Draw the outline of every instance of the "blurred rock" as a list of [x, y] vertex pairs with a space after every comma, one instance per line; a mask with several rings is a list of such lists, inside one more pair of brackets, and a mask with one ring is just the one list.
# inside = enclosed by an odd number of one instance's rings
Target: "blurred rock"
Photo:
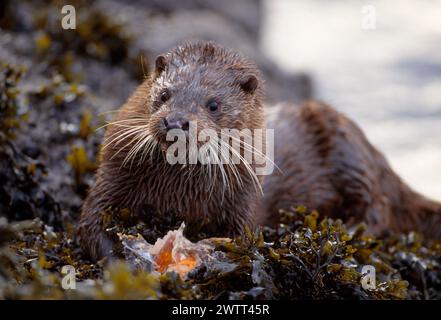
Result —
[[259, 37], [259, 32], [261, 24], [262, 10], [261, 0], [241, 0], [243, 1], [229, 0], [220, 1], [212, 0], [139, 0], [131, 4], [137, 8], [141, 7], [145, 9], [155, 11], [164, 14], [171, 15], [179, 11], [194, 11], [204, 9], [212, 11], [233, 23], [240, 25], [248, 34], [253, 40], [257, 41]]
[[[263, 54], [256, 39], [251, 37], [246, 27], [242, 24], [243, 20], [255, 21], [257, 29], [260, 20], [257, 14], [252, 10], [238, 9], [238, 15], [248, 16], [238, 22], [222, 12], [221, 8], [234, 11], [234, 5], [226, 6], [223, 1], [221, 5], [196, 5], [201, 1], [184, 1], [176, 6], [179, 10], [170, 10], [174, 1], [169, 0], [161, 3], [169, 14], [159, 14], [155, 11], [158, 1], [145, 1], [146, 10], [140, 10], [135, 6], [118, 1], [103, 1], [98, 4], [102, 11], [106, 12], [117, 21], [125, 26], [125, 30], [133, 40], [131, 50], [132, 54], [143, 54], [151, 67], [156, 56], [186, 41], [202, 40], [213, 41], [227, 47], [238, 51], [255, 61], [263, 73], [266, 85], [266, 93], [268, 101], [275, 102], [288, 100], [298, 102], [312, 97], [312, 86], [309, 76], [305, 74], [291, 74], [279, 68], [276, 64]], [[251, 1], [244, 1], [251, 7], [260, 8], [259, 2]], [[206, 3], [214, 3], [213, 0]]]

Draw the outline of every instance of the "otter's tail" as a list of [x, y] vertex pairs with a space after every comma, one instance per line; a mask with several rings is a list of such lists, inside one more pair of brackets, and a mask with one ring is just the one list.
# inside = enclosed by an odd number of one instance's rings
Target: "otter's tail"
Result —
[[419, 212], [421, 228], [422, 233], [426, 236], [432, 238], [441, 238], [441, 203], [422, 197], [420, 204]]
[[406, 195], [402, 199], [402, 206], [405, 216], [402, 216], [397, 219], [399, 223], [406, 224], [402, 231], [409, 231], [413, 230], [421, 232], [425, 237], [434, 239], [441, 238], [441, 203], [427, 198], [420, 194], [410, 190], [407, 190]]

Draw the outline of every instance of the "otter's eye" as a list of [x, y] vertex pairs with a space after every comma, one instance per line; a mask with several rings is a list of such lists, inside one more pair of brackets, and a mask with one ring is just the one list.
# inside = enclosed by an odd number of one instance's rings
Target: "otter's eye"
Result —
[[168, 90], [166, 89], [161, 92], [160, 97], [161, 102], [163, 102], [163, 103], [169, 100], [170, 98], [170, 94]]
[[207, 105], [206, 105], [209, 110], [209, 111], [214, 112], [218, 110], [219, 106], [218, 102], [214, 100], [211, 100], [207, 102]]

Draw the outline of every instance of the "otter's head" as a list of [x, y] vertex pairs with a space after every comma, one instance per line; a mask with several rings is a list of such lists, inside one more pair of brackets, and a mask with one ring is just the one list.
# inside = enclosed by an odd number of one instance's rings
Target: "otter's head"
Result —
[[258, 70], [255, 65], [237, 53], [225, 49], [210, 42], [199, 42], [182, 45], [176, 48], [167, 54], [158, 56], [155, 62], [155, 67], [151, 80], [150, 103], [147, 111], [150, 118], [150, 128], [159, 141], [163, 140], [169, 130], [174, 129], [188, 130], [190, 123], [197, 123], [197, 130], [212, 129], [219, 133], [224, 128], [241, 130], [245, 128], [251, 129], [263, 127], [262, 91], [262, 79]]

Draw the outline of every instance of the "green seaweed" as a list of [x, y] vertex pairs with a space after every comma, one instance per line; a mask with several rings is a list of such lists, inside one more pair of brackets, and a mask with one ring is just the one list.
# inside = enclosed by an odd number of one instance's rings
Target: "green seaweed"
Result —
[[4, 142], [15, 137], [16, 129], [20, 127], [20, 122], [26, 118], [26, 114], [20, 112], [20, 103], [18, 99], [20, 91], [17, 85], [21, 79], [25, 71], [24, 68], [20, 68], [0, 61], [1, 68], [0, 73], [0, 143]]
[[[122, 260], [104, 260], [93, 263], [82, 256], [82, 252], [74, 241], [74, 228], [63, 232], [55, 232], [39, 220], [18, 224], [8, 224], [0, 234], [9, 234], [2, 243], [2, 259], [6, 254], [14, 261], [6, 273], [11, 278], [2, 292], [8, 298], [131, 299], [211, 299], [215, 298], [258, 299], [439, 299], [440, 268], [439, 263], [439, 243], [426, 244], [412, 235], [396, 235], [395, 241], [378, 239], [366, 234], [362, 225], [349, 230], [340, 221], [327, 218], [320, 220], [316, 212], [308, 214], [296, 209], [281, 212], [282, 223], [275, 228], [266, 227], [253, 231], [249, 230], [242, 236], [229, 243], [219, 242], [212, 259], [191, 272], [188, 279], [184, 281], [176, 273], [168, 273], [160, 276], [134, 269]], [[73, 265], [77, 272], [78, 290], [65, 290], [60, 286], [63, 275], [59, 272], [64, 265]], [[376, 267], [376, 289], [364, 290], [361, 284], [362, 266], [370, 263]], [[408, 255], [425, 268], [423, 273], [411, 268], [400, 269], [396, 267], [409, 260]], [[17, 288], [10, 283], [20, 283]], [[421, 282], [422, 276], [425, 281], [424, 287]]]

